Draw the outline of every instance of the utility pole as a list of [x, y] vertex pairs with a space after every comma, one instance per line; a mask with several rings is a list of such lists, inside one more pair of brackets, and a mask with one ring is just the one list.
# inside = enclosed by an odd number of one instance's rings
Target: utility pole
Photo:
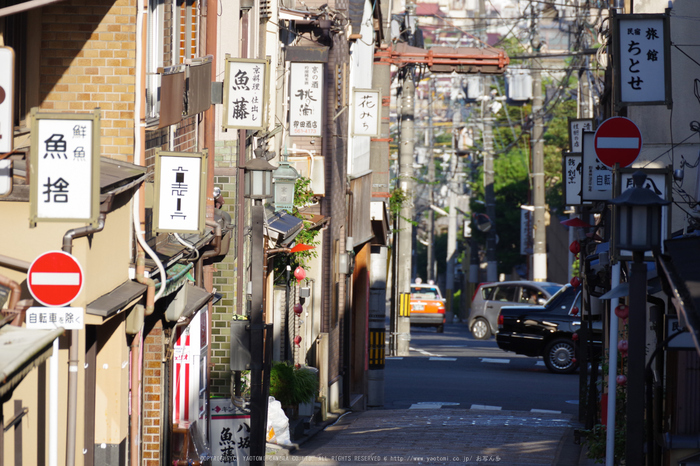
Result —
[[[456, 200], [457, 182], [458, 178], [457, 171], [457, 146], [456, 141], [457, 135], [457, 131], [461, 118], [459, 107], [456, 100], [453, 95], [453, 125], [452, 146], [453, 150], [450, 159], [450, 167], [448, 173], [449, 178], [448, 183], [448, 235], [446, 261], [446, 313], [449, 319], [457, 313], [453, 307], [454, 285], [454, 270], [456, 251], [456, 233], [457, 229]], [[454, 91], [455, 87], [453, 84], [452, 88]], [[453, 80], [456, 79], [453, 75]]]
[[[408, 66], [403, 68], [403, 79], [401, 89], [401, 112], [400, 119], [401, 123], [400, 134], [398, 188], [404, 193], [405, 198], [400, 210], [396, 269], [397, 273], [397, 288], [400, 296], [410, 295], [410, 286], [411, 278], [413, 226], [411, 222], [414, 216], [413, 191], [414, 132], [415, 94], [415, 87], [413, 79], [412, 67]], [[397, 304], [399, 308], [397, 321], [396, 342], [396, 356], [405, 356], [409, 355], [410, 329], [410, 319], [407, 312], [402, 313], [400, 307], [403, 300], [399, 299]]]
[[[547, 281], [547, 260], [545, 214], [544, 144], [543, 135], [544, 130], [543, 113], [543, 104], [541, 71], [537, 68], [538, 64], [532, 67], [533, 83], [533, 90], [532, 113], [533, 123], [531, 140], [534, 218], [533, 227], [533, 281]], [[533, 35], [531, 44], [535, 53], [540, 52], [540, 42], [537, 24], [537, 13], [535, 4], [532, 4], [532, 27]]]
[[[428, 137], [428, 170], [429, 192], [429, 200], [430, 206], [435, 204], [434, 188], [435, 176], [434, 145], [433, 118], [432, 120], [433, 106], [433, 87], [434, 81], [431, 75], [428, 82], [428, 127], [427, 131]], [[435, 214], [431, 207], [428, 211], [429, 215], [427, 257], [427, 272], [426, 277], [428, 281], [435, 280], [435, 275], [434, 242]]]

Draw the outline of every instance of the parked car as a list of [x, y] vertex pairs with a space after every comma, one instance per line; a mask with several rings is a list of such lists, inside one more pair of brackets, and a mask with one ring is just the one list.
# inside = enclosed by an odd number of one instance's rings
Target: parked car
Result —
[[[535, 357], [542, 356], [546, 366], [552, 373], [573, 373], [577, 368], [577, 347], [572, 336], [581, 328], [581, 289], [566, 284], [543, 305], [537, 306], [505, 306], [501, 308], [498, 320], [498, 332], [496, 336], [497, 346], [503, 350]], [[594, 325], [593, 339], [598, 347], [602, 339], [602, 325]]]
[[410, 322], [411, 325], [422, 326], [431, 326], [436, 327], [438, 333], [443, 333], [445, 320], [445, 301], [442, 296], [439, 287], [435, 284], [430, 283], [426, 284], [420, 283], [413, 283], [411, 286], [410, 307], [411, 305]]
[[532, 304], [543, 304], [564, 285], [548, 282], [518, 281], [504, 281], [506, 282], [484, 283], [480, 284], [473, 295], [468, 323], [473, 336], [478, 339], [488, 339], [498, 331], [497, 322], [499, 311], [503, 305]]

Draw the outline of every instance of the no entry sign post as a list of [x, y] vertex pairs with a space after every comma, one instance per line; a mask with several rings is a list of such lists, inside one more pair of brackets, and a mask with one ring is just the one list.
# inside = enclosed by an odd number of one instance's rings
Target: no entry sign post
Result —
[[78, 296], [82, 289], [84, 280], [82, 268], [76, 259], [70, 254], [60, 251], [49, 251], [36, 258], [28, 270], [28, 288], [33, 297], [42, 304], [49, 307], [60, 307], [69, 304]]
[[617, 162], [621, 168], [627, 167], [635, 161], [641, 152], [642, 144], [642, 138], [640, 130], [632, 120], [624, 117], [613, 117], [604, 121], [595, 132], [594, 143], [596, 155], [601, 162], [612, 169]]

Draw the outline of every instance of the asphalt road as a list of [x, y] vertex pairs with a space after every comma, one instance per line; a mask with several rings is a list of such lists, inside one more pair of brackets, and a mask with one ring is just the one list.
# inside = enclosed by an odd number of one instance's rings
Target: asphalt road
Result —
[[387, 357], [385, 372], [385, 409], [407, 408], [419, 404], [433, 404], [437, 406], [481, 409], [555, 412], [578, 415], [578, 373], [568, 375], [552, 374], [546, 368], [541, 358], [532, 358], [502, 351], [498, 348], [494, 337], [486, 341], [473, 339], [465, 323], [446, 325], [444, 334], [439, 334], [430, 328], [411, 328], [410, 355], [402, 358]]

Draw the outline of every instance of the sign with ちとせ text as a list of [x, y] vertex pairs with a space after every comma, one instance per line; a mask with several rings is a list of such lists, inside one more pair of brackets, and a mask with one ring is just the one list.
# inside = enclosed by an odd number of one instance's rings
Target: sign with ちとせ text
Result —
[[90, 114], [41, 113], [35, 108], [32, 113], [30, 197], [30, 226], [35, 226], [37, 221], [83, 221], [96, 225], [99, 212], [99, 181], [100, 113], [99, 108]]

